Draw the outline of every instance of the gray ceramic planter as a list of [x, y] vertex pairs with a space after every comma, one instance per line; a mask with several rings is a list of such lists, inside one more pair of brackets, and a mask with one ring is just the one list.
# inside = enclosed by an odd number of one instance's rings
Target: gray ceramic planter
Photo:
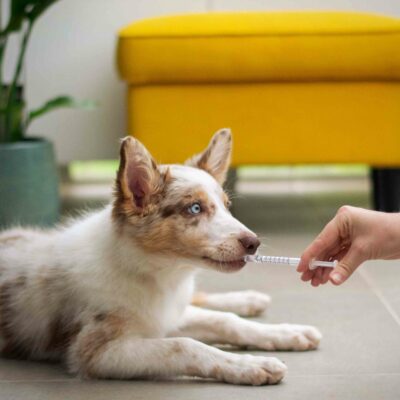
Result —
[[50, 226], [57, 222], [59, 215], [59, 200], [57, 172], [52, 144], [46, 140], [38, 139], [31, 139], [13, 143], [0, 143], [0, 230], [14, 225], [45, 226]]

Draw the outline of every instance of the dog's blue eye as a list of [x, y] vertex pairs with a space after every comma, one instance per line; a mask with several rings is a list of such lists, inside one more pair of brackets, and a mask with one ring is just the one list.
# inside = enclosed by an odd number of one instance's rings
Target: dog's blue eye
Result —
[[189, 213], [194, 215], [198, 214], [202, 211], [201, 207], [199, 203], [193, 203], [189, 208], [188, 206], [188, 211]]

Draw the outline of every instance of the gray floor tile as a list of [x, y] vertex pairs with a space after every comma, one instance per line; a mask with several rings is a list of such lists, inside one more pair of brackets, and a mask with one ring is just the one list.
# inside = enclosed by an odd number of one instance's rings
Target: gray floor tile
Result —
[[352, 400], [395, 400], [399, 398], [400, 388], [400, 375], [344, 375], [325, 376], [321, 375], [317, 377], [304, 375], [300, 376], [295, 376], [275, 386], [254, 387], [238, 386], [195, 380], [185, 380], [165, 382], [151, 382], [131, 381], [127, 382], [109, 381], [79, 382], [35, 382], [13, 383], [0, 383], [0, 399], [5, 400], [19, 400], [23, 399], [36, 400], [80, 399], [89, 400], [117, 399], [122, 400], [162, 400], [233, 399], [241, 399], [296, 400], [301, 399], [314, 400], [329, 399]]
[[[286, 362], [289, 367], [290, 374], [304, 373], [308, 374], [375, 373], [400, 373], [400, 363], [398, 355], [400, 351], [400, 328], [358, 273], [345, 285], [341, 287], [326, 286], [315, 288], [300, 281], [296, 272], [289, 267], [279, 266], [266, 266], [252, 265], [237, 274], [223, 275], [217, 280], [214, 272], [207, 272], [198, 278], [200, 288], [213, 291], [236, 290], [251, 288], [263, 291], [272, 295], [272, 303], [266, 316], [261, 320], [274, 323], [286, 322], [316, 325], [321, 330], [324, 336], [320, 349], [314, 352], [298, 353], [282, 352], [273, 354]], [[384, 340], [381, 333], [384, 332]]]
[[0, 381], [30, 381], [55, 380], [76, 379], [76, 378], [68, 374], [63, 366], [59, 363], [37, 362], [31, 362], [20, 360], [0, 359]]
[[399, 291], [400, 283], [400, 260], [395, 261], [373, 261], [366, 263], [366, 265], [362, 267], [361, 274], [365, 277], [379, 297], [382, 296], [383, 300], [387, 302], [389, 306], [396, 315], [398, 320], [400, 321], [400, 289]]
[[[290, 371], [283, 383], [277, 386], [256, 388], [235, 386], [206, 381], [185, 379], [157, 382], [135, 381], [126, 382], [112, 381], [82, 381], [67, 374], [62, 366], [56, 364], [34, 363], [6, 360], [0, 360], [0, 399], [27, 399], [31, 400], [62, 399], [163, 399], [167, 400], [215, 398], [282, 399], [338, 399], [342, 400], [369, 399], [392, 400], [400, 398], [400, 328], [377, 294], [377, 289], [400, 316], [400, 292], [397, 285], [400, 280], [400, 263], [373, 262], [365, 267], [366, 274], [357, 274], [342, 287], [327, 286], [316, 288], [302, 282], [293, 267], [279, 266], [248, 265], [243, 271], [235, 274], [223, 274], [207, 270], [197, 276], [200, 290], [221, 291], [255, 289], [271, 294], [273, 301], [267, 314], [257, 320], [268, 323], [288, 322], [310, 324], [319, 327], [324, 336], [319, 350], [305, 353], [285, 352], [268, 353], [286, 361]], [[262, 253], [276, 255], [299, 256], [340, 205], [346, 203], [368, 207], [368, 192], [345, 193], [272, 196], [251, 195], [237, 199], [234, 211], [241, 220], [259, 233], [263, 241]]]

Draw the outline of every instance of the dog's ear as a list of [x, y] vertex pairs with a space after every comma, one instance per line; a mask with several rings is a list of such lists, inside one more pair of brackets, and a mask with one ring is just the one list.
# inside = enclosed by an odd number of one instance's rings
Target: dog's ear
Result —
[[210, 174], [222, 185], [225, 181], [228, 170], [230, 164], [232, 148], [232, 138], [230, 129], [225, 128], [216, 132], [212, 138], [207, 148], [201, 153], [194, 156], [185, 162], [185, 165], [199, 168], [204, 170]]
[[153, 195], [159, 190], [162, 179], [160, 172], [155, 161], [147, 150], [137, 139], [130, 137], [125, 137], [122, 141], [120, 151], [120, 163], [116, 183], [116, 196], [124, 202], [128, 202], [132, 211], [142, 212], [149, 204]]

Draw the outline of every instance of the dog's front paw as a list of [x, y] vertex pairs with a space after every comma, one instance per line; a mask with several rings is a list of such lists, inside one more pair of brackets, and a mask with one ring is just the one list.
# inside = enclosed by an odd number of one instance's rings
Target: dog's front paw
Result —
[[232, 354], [232, 358], [227, 360], [221, 364], [214, 366], [211, 370], [211, 377], [220, 381], [234, 384], [251, 385], [257, 386], [262, 385], [279, 383], [283, 378], [287, 370], [286, 365], [276, 358], [272, 357], [266, 357], [247, 355], [240, 355]]
[[286, 350], [301, 351], [312, 350], [317, 348], [322, 337], [322, 335], [316, 327], [306, 325], [284, 324], [277, 325], [266, 325], [264, 329], [264, 339], [261, 344], [260, 348], [267, 350]]
[[237, 314], [244, 317], [251, 317], [259, 315], [266, 311], [271, 302], [271, 297], [263, 293], [251, 290], [246, 290], [248, 291], [234, 292], [231, 294], [236, 294], [237, 298], [233, 302], [236, 306]]
[[270, 304], [271, 300], [270, 296], [266, 295], [266, 294], [251, 290], [247, 290], [245, 291], [238, 291], [222, 293], [208, 294], [207, 293], [205, 302], [200, 305], [211, 309], [234, 313], [243, 317], [249, 317], [256, 316], [264, 312]]

